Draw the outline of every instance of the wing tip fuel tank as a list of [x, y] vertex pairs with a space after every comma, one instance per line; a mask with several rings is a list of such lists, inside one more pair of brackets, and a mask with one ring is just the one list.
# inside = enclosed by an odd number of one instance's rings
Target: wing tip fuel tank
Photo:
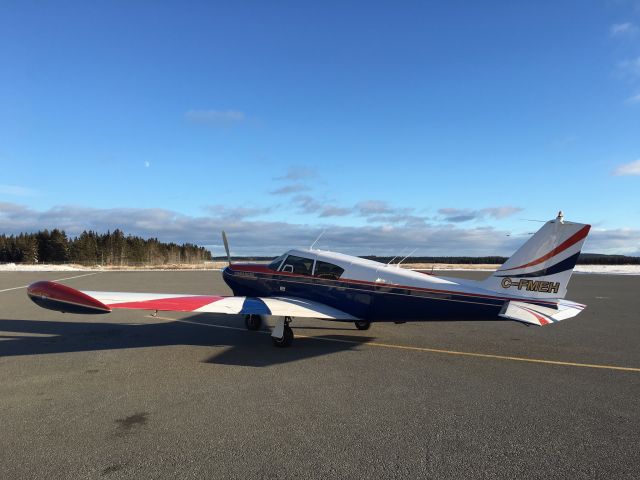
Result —
[[107, 313], [111, 312], [111, 308], [98, 300], [84, 293], [65, 285], [50, 281], [38, 281], [28, 286], [27, 293], [30, 299], [40, 307], [65, 313], [75, 313], [94, 314]]

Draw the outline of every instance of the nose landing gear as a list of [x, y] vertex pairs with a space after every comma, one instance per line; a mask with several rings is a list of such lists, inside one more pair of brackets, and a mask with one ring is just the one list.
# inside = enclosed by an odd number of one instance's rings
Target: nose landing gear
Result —
[[358, 330], [367, 330], [370, 328], [371, 324], [371, 322], [364, 320], [359, 320], [354, 322], [355, 325]]
[[285, 317], [281, 317], [277, 320], [276, 325], [272, 333], [272, 341], [275, 346], [281, 348], [288, 347], [293, 343], [294, 337], [293, 331], [289, 325], [293, 318], [287, 316]]

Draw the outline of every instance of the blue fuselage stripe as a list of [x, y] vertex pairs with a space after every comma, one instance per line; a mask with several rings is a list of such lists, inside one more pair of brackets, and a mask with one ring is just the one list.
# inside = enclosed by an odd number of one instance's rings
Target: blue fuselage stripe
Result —
[[441, 292], [407, 288], [401, 286], [361, 284], [347, 281], [324, 279], [312, 277], [295, 277], [273, 273], [237, 271], [227, 268], [223, 272], [223, 278], [233, 291], [234, 295], [258, 297], [282, 296], [286, 295], [320, 302], [360, 318], [375, 321], [420, 320], [447, 319], [455, 318], [464, 319], [485, 318], [498, 319], [498, 314], [506, 299], [463, 294], [454, 292]]

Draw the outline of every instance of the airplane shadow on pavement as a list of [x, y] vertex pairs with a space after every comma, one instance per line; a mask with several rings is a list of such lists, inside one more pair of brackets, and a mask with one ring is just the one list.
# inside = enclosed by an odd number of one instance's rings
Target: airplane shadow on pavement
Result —
[[[234, 329], [244, 327], [242, 319], [228, 316], [224, 319], [212, 314], [199, 314], [170, 321], [136, 324], [114, 323], [92, 320], [81, 322], [0, 319], [0, 357], [93, 351], [176, 345], [189, 345], [219, 347], [230, 347], [201, 360], [205, 363], [262, 367], [292, 362], [309, 358], [355, 349], [361, 344], [373, 341], [373, 337], [357, 335], [322, 335], [323, 341], [298, 336], [291, 347], [283, 348], [273, 347], [268, 331], [255, 332]], [[328, 326], [327, 330], [336, 330]], [[234, 328], [219, 328], [221, 326]]]

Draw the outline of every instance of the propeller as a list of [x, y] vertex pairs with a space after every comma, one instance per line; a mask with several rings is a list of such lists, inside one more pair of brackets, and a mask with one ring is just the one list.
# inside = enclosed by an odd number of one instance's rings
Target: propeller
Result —
[[228, 241], [227, 238], [225, 231], [222, 231], [222, 236], [223, 242], [225, 249], [229, 265], [232, 263], [231, 258]]

